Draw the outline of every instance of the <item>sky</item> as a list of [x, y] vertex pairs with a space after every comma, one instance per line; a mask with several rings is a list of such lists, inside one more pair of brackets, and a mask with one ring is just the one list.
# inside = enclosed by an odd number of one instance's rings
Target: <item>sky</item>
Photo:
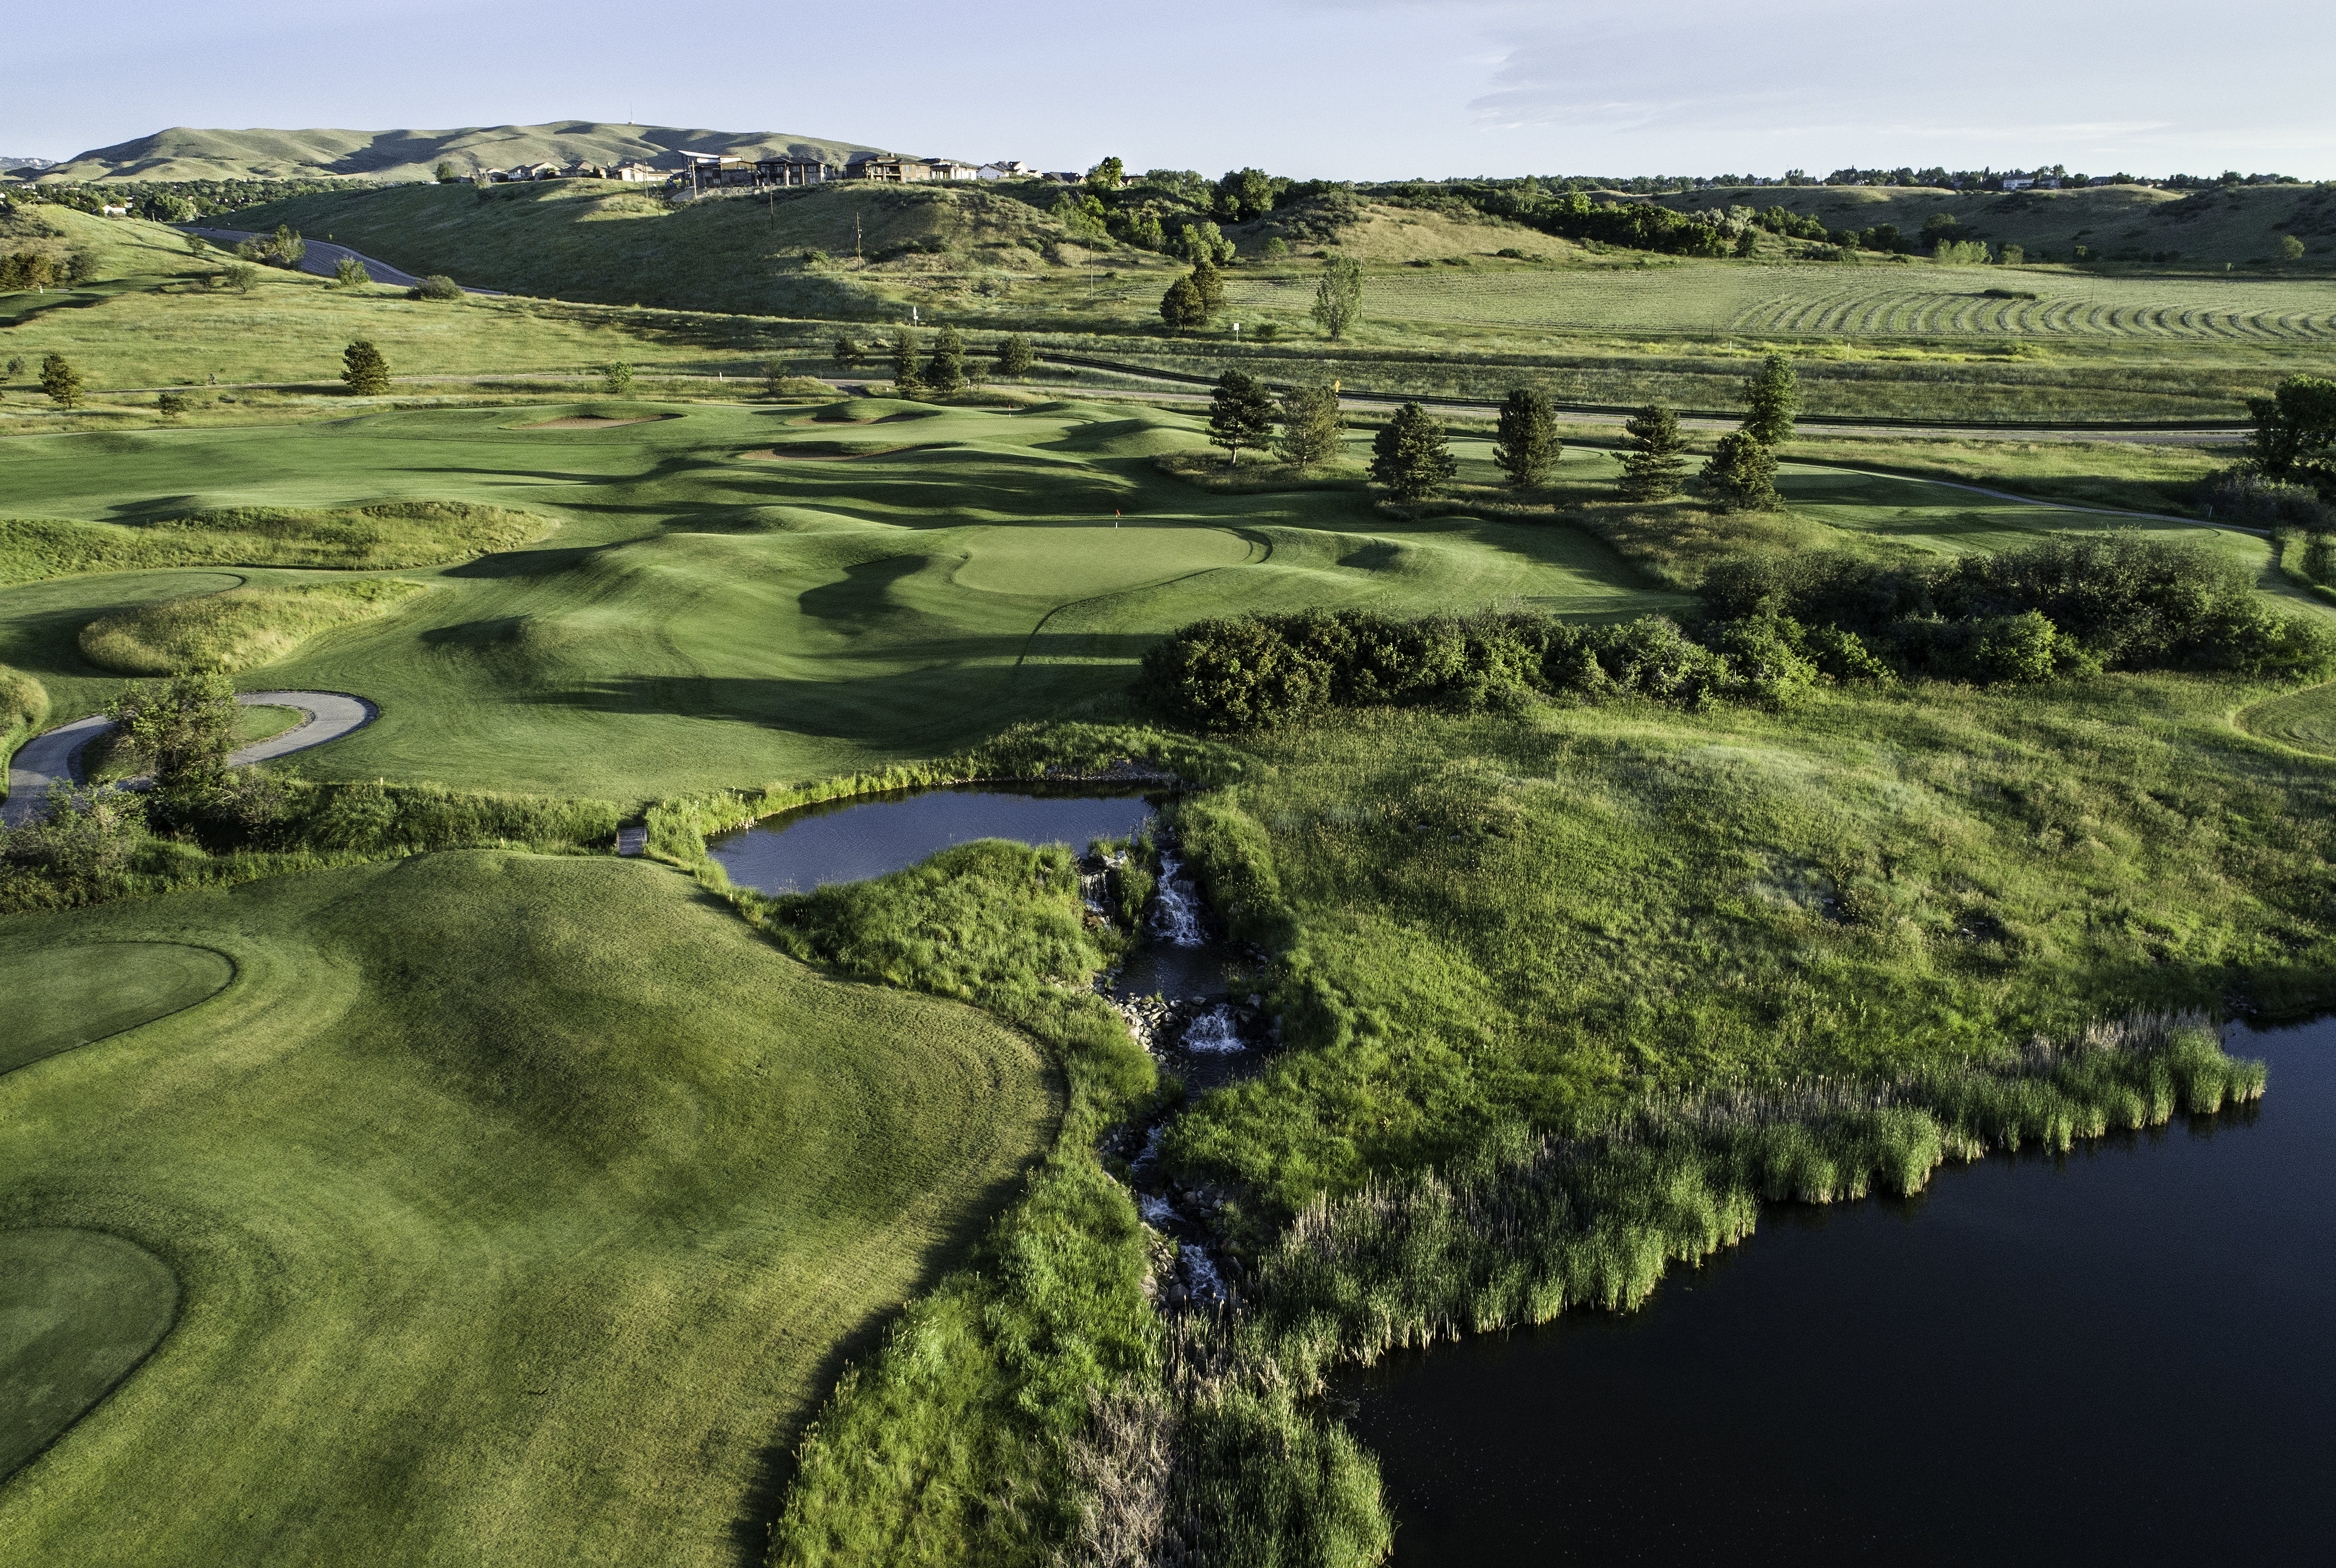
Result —
[[592, 0], [399, 0], [390, 8], [239, 0], [173, 7], [83, 0], [68, 12], [0, 0], [0, 155], [62, 158], [167, 127], [423, 129], [586, 119], [803, 135], [925, 154], [1081, 169], [1111, 153], [1133, 169], [1260, 167], [1295, 178], [1392, 179], [1488, 174], [1825, 173], [1841, 166], [2067, 167], [2072, 173], [2267, 171], [2336, 179], [2336, 104], [2323, 81], [2336, 42], [2336, 8], [2320, 0], [1969, 1], [1958, 7], [1890, 0], [1675, 0], [1659, 5], [1559, 0], [1180, 0], [1165, 5], [881, 3], [858, 6], [706, 0], [674, 7]]

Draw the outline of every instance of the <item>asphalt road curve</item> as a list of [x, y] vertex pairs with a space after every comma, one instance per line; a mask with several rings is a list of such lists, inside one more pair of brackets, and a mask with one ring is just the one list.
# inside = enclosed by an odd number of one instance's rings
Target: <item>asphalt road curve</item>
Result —
[[[19, 827], [39, 814], [53, 784], [86, 782], [79, 762], [83, 749], [113, 726], [102, 714], [48, 730], [26, 742], [8, 766], [8, 798], [0, 806], [0, 825]], [[326, 744], [369, 724], [379, 715], [376, 706], [366, 699], [348, 694], [315, 691], [261, 691], [237, 694], [239, 705], [293, 707], [305, 715], [302, 724], [236, 750], [229, 759], [229, 766], [248, 765]]]
[[[307, 238], [305, 254], [299, 270], [320, 277], [335, 277], [338, 263], [345, 258], [354, 258], [363, 264], [373, 283], [410, 288], [420, 285], [422, 278], [386, 263], [331, 242]], [[249, 239], [268, 238], [258, 232], [190, 227], [185, 231], [229, 246]], [[465, 287], [465, 293], [500, 297], [501, 291]]]

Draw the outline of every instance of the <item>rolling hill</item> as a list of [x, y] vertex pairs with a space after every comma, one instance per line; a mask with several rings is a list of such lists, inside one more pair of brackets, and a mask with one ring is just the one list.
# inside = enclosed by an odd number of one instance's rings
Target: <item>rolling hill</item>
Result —
[[2280, 236], [2292, 233], [2305, 243], [2312, 262], [2321, 267], [2336, 258], [2336, 189], [2323, 184], [2220, 188], [2186, 193], [2147, 187], [2121, 185], [2053, 191], [1994, 192], [1882, 187], [1721, 188], [1654, 198], [1660, 204], [1684, 212], [1740, 205], [1761, 209], [1776, 206], [1817, 218], [1830, 228], [1861, 229], [1891, 222], [1913, 238], [1934, 212], [1955, 216], [1960, 238], [2021, 245], [2034, 260], [2039, 251], [2066, 261], [2078, 244], [2106, 258], [2222, 266], [2273, 258]]
[[89, 151], [38, 171], [40, 182], [150, 181], [342, 176], [389, 181], [430, 180], [440, 161], [451, 161], [459, 170], [548, 161], [642, 162], [672, 166], [680, 151], [791, 157], [841, 163], [852, 155], [881, 148], [772, 132], [738, 132], [573, 120], [546, 124], [388, 131], [170, 128], [118, 144]]

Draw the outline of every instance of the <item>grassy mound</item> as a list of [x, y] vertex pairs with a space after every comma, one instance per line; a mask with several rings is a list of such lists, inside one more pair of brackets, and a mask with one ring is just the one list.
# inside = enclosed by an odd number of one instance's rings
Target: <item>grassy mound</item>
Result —
[[0, 756], [11, 752], [20, 738], [41, 728], [46, 717], [49, 705], [46, 692], [40, 680], [20, 670], [0, 665]]
[[250, 507], [216, 509], [130, 524], [18, 518], [0, 521], [0, 582], [23, 582], [67, 574], [218, 564], [368, 570], [411, 567], [503, 550], [540, 539], [558, 525], [539, 514], [463, 502], [428, 501], [336, 508]]
[[490, 1541], [498, 1562], [735, 1563], [739, 1522], [755, 1517], [765, 1454], [786, 1450], [832, 1375], [832, 1357], [950, 1261], [1051, 1127], [1056, 1103], [1026, 1040], [957, 1003], [825, 979], [781, 957], [679, 874], [638, 862], [477, 852], [446, 854], [0, 923], [0, 950], [20, 963], [196, 927], [236, 964], [236, 983], [194, 1009], [0, 1080], [0, 1159], [14, 1174], [0, 1216], [7, 1229], [105, 1227], [160, 1256], [183, 1281], [187, 1307], [164, 1349], [0, 1495], [0, 1533], [23, 1564], [123, 1557], [189, 1563], [333, 1556], [354, 1539], [401, 1561], [460, 1558]]
[[78, 640], [83, 656], [101, 667], [131, 675], [160, 675], [190, 668], [232, 672], [277, 661], [310, 639], [336, 627], [387, 615], [414, 595], [426, 591], [426, 584], [395, 579], [367, 579], [348, 583], [277, 588], [247, 588], [150, 603], [98, 618], [83, 628]]
[[43, 1228], [0, 1232], [0, 1479], [4, 1479], [52, 1444], [141, 1362], [170, 1328], [179, 1302], [179, 1287], [167, 1264], [120, 1236], [88, 1230]]

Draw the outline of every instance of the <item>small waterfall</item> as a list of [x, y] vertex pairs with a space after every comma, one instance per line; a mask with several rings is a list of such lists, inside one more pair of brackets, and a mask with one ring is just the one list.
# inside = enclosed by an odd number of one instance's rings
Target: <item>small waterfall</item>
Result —
[[1230, 1004], [1220, 1004], [1188, 1025], [1182, 1040], [1183, 1048], [1187, 1052], [1209, 1055], [1230, 1055], [1245, 1049], [1245, 1042], [1240, 1037], [1233, 1008]]
[[1221, 1272], [1206, 1248], [1193, 1243], [1183, 1243], [1179, 1248], [1178, 1261], [1186, 1287], [1196, 1305], [1215, 1305], [1224, 1301], [1227, 1293]]
[[1163, 850], [1153, 911], [1149, 925], [1153, 934], [1180, 948], [1197, 948], [1205, 945], [1206, 936], [1201, 919], [1201, 903], [1195, 885], [1182, 877], [1183, 862], [1179, 857]]

